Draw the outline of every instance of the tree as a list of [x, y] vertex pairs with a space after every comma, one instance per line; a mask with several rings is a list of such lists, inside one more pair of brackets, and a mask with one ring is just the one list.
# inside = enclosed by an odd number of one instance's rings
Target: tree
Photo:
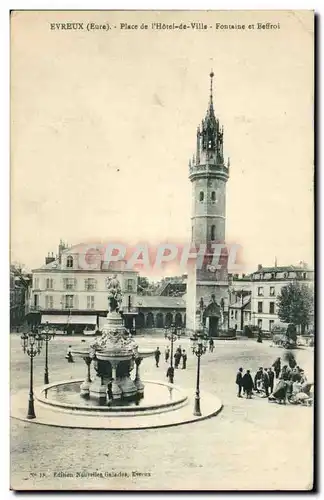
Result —
[[147, 277], [145, 277], [139, 276], [138, 281], [137, 290], [138, 294], [145, 295], [147, 294], [147, 290], [149, 287], [150, 283]]
[[301, 327], [301, 332], [304, 333], [306, 327], [311, 321], [313, 314], [313, 294], [311, 289], [306, 285], [295, 281], [282, 288], [281, 292], [277, 299], [278, 313], [279, 318], [282, 322]]

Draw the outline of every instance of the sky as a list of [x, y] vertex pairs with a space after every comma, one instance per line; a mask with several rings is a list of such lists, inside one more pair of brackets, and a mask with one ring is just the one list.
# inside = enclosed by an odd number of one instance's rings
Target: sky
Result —
[[[94, 241], [122, 241], [132, 245], [140, 240], [152, 245], [168, 240], [187, 244], [191, 231], [191, 184], [188, 178], [188, 162], [195, 151], [197, 127], [205, 115], [208, 103], [210, 69], [214, 71], [214, 110], [224, 128], [224, 150], [231, 160], [230, 178], [227, 184], [226, 240], [242, 246], [243, 272], [255, 270], [257, 264], [272, 265], [276, 256], [278, 265], [293, 264], [303, 261], [313, 265], [313, 14], [307, 11], [139, 12], [45, 12], [13, 12], [11, 23], [11, 258], [31, 269], [42, 265], [48, 252], [56, 253], [60, 238], [71, 244]], [[162, 30], [120, 29], [120, 23], [134, 24], [202, 22], [212, 27], [205, 30]], [[217, 22], [226, 24], [237, 23], [248, 25], [260, 22], [280, 23], [280, 30], [234, 30], [214, 29]], [[51, 24], [66, 22], [109, 24], [117, 28], [96, 31], [51, 29]]]

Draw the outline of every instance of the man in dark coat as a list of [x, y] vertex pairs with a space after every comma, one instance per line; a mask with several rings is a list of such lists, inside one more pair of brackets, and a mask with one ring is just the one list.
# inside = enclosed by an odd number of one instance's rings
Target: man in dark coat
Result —
[[155, 351], [155, 355], [156, 367], [159, 367], [159, 362], [161, 354], [161, 350], [160, 352], [159, 347], [157, 347], [157, 349]]
[[273, 391], [274, 387], [274, 371], [273, 373], [271, 366], [268, 370], [269, 383], [270, 395]]
[[269, 395], [269, 389], [270, 383], [268, 373], [266, 368], [263, 373], [263, 382], [265, 391], [267, 398]]
[[243, 368], [239, 368], [239, 369], [236, 376], [236, 385], [238, 386], [238, 390], [237, 397], [242, 397], [241, 393], [242, 391], [242, 376]]
[[175, 368], [178, 368], [179, 366], [180, 361], [181, 359], [182, 353], [177, 348], [177, 350], [174, 355], [175, 364]]
[[183, 350], [182, 355], [182, 369], [186, 369], [187, 355], [185, 350]]
[[258, 384], [258, 381], [263, 379], [263, 369], [261, 366], [258, 371], [256, 373], [254, 380], [254, 388], [257, 392], [261, 392], [259, 390]]
[[246, 398], [249, 399], [253, 398], [252, 397], [252, 393], [253, 387], [254, 386], [252, 377], [250, 373], [250, 370], [247, 370], [242, 379], [242, 383], [243, 389], [246, 394]]
[[167, 346], [165, 350], [165, 362], [168, 362], [170, 355], [170, 348]]

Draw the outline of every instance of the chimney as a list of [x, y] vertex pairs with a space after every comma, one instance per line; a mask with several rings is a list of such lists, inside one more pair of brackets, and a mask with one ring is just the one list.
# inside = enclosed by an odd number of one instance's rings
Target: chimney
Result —
[[53, 255], [53, 251], [50, 256], [50, 253], [48, 253], [48, 255], [45, 259], [45, 264], [47, 265], [54, 261], [55, 259]]
[[62, 240], [61, 238], [60, 243], [58, 249], [58, 255], [59, 263], [61, 263], [61, 258], [62, 254], [66, 247], [66, 246]]
[[257, 270], [260, 271], [262, 270], [262, 264], [258, 264]]

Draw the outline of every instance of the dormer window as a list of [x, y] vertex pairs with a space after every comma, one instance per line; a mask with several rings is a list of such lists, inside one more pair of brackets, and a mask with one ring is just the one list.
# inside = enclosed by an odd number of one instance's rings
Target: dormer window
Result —
[[67, 268], [73, 268], [73, 258], [72, 256], [68, 256], [67, 258], [66, 265]]
[[202, 191], [200, 191], [199, 200], [200, 202], [204, 201], [204, 192]]

